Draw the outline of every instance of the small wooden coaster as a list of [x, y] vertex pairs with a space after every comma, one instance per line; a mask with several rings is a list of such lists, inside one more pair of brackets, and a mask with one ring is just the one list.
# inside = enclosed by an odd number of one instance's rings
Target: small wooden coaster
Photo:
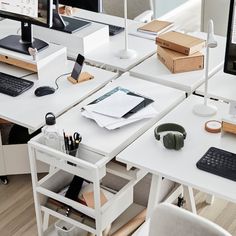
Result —
[[94, 78], [94, 76], [87, 72], [83, 72], [78, 76], [80, 77], [76, 80], [70, 76], [66, 78], [70, 81], [70, 82], [74, 84], [81, 83], [81, 82], [89, 80]]
[[214, 120], [210, 120], [206, 122], [205, 125], [205, 130], [208, 132], [213, 133], [217, 133], [221, 132], [221, 129], [222, 125], [220, 121]]

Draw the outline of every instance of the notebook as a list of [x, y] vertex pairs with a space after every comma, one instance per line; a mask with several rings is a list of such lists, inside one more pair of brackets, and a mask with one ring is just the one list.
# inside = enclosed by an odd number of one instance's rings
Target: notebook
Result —
[[163, 21], [158, 20], [154, 20], [146, 24], [141, 27], [140, 26], [137, 30], [140, 32], [156, 35], [161, 33], [165, 31], [171, 27], [173, 26], [173, 22]]

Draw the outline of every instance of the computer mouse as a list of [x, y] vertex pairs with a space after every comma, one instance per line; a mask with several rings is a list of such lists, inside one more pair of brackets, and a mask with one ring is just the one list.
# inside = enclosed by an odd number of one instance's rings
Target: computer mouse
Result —
[[34, 92], [37, 97], [38, 95], [38, 97], [47, 95], [52, 94], [56, 91], [55, 90], [53, 87], [47, 86], [40, 86], [42, 87], [38, 87], [35, 91], [36, 92]]

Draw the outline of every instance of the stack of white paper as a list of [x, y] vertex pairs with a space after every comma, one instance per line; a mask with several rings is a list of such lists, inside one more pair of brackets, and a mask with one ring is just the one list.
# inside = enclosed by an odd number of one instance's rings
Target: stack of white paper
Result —
[[145, 118], [149, 118], [153, 117], [157, 115], [157, 111], [150, 105], [138, 111], [132, 115], [127, 118], [122, 117], [144, 100], [143, 97], [129, 95], [123, 91], [118, 91], [113, 94], [97, 103], [88, 105], [83, 107], [82, 115], [88, 118], [95, 120], [98, 125], [102, 127], [106, 128], [110, 130], [115, 129], [134, 122]]

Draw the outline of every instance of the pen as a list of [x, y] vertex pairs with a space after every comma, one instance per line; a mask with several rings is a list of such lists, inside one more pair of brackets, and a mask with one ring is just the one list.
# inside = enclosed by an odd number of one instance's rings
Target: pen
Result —
[[69, 151], [69, 141], [68, 136], [65, 136], [65, 146], [66, 152], [68, 155]]
[[65, 152], [68, 153], [67, 144], [65, 132], [63, 129], [63, 136], [64, 140]]
[[70, 151], [74, 149], [74, 139], [73, 141], [72, 136], [69, 136], [69, 149]]

